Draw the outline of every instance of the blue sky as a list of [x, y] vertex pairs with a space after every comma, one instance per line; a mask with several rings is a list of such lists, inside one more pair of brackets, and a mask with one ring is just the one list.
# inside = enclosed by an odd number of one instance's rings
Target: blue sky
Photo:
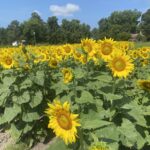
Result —
[[63, 18], [66, 18], [70, 20], [73, 19], [78, 19], [82, 22], [89, 24], [92, 27], [96, 27], [98, 22], [101, 18], [109, 16], [112, 12], [118, 10], [133, 9], [137, 9], [143, 12], [145, 12], [149, 7], [150, 9], [150, 0], [0, 0], [0, 27], [6, 27], [11, 21], [16, 19], [21, 22], [27, 19], [31, 16], [31, 13], [35, 11], [39, 13], [42, 18], [46, 21], [48, 17], [55, 15], [57, 15], [60, 23]]

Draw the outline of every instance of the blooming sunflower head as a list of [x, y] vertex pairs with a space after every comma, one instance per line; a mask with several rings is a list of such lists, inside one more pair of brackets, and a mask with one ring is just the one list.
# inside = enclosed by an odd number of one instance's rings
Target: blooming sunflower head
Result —
[[114, 77], [116, 76], [122, 78], [122, 77], [126, 78], [129, 74], [130, 73], [132, 72], [134, 68], [134, 63], [133, 65], [132, 61], [128, 55], [121, 53], [114, 53], [108, 63], [109, 68], [112, 70]]
[[69, 44], [65, 44], [63, 47], [63, 52], [66, 57], [72, 55], [73, 51], [73, 47]]
[[15, 63], [15, 62], [12, 56], [10, 55], [3, 55], [1, 59], [1, 64], [5, 69], [9, 69], [13, 67]]
[[54, 59], [50, 59], [49, 64], [49, 66], [53, 68], [57, 68], [58, 66], [58, 60], [57, 62], [56, 58], [52, 58]]
[[91, 150], [110, 150], [109, 146], [107, 146], [105, 142], [99, 142], [95, 144], [91, 144], [93, 145], [88, 149]]
[[70, 83], [68, 82], [72, 81], [73, 77], [73, 74], [70, 68], [63, 68], [62, 71], [64, 79], [64, 83]]
[[91, 56], [95, 53], [96, 41], [92, 39], [82, 39], [81, 41], [81, 45], [83, 49], [87, 54]]
[[141, 89], [146, 90], [150, 92], [150, 80], [138, 80], [138, 84]]
[[127, 52], [131, 52], [127, 54], [130, 55], [132, 59], [137, 59], [139, 56], [139, 54], [137, 50], [134, 50], [130, 51]]
[[75, 50], [74, 49], [73, 56], [75, 60], [80, 60], [81, 56], [82, 58], [82, 53], [79, 52]]
[[143, 59], [145, 60], [141, 60], [141, 63], [144, 68], [146, 66], [149, 65], [149, 60], [147, 59]]
[[82, 56], [79, 61], [83, 64], [83, 65], [87, 63], [87, 57], [83, 55]]
[[103, 59], [106, 61], [108, 60], [114, 51], [115, 40], [114, 42], [113, 39], [109, 38], [111, 39], [106, 39], [106, 38], [103, 40], [98, 41], [99, 45], [98, 54], [99, 52], [99, 54], [102, 58]]
[[62, 59], [63, 59], [65, 55], [63, 51], [63, 48], [60, 46], [58, 47], [55, 49], [54, 48], [55, 55], [58, 60], [62, 61]]
[[70, 105], [68, 101], [62, 104], [59, 100], [54, 100], [53, 103], [48, 103], [49, 108], [48, 109], [47, 108], [45, 112], [49, 117], [49, 121], [48, 128], [54, 129], [53, 130], [57, 137], [59, 137], [63, 139], [66, 144], [72, 143], [76, 142], [77, 134], [77, 127], [81, 126], [80, 125], [78, 119], [78, 114], [74, 114], [70, 112]]

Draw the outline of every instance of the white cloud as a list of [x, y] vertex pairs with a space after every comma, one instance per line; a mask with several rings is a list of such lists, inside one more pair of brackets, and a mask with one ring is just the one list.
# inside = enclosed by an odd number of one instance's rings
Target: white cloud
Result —
[[78, 5], [69, 3], [64, 6], [54, 5], [50, 5], [50, 10], [54, 16], [73, 16], [73, 13], [79, 11], [79, 9], [80, 9]]
[[36, 13], [40, 16], [42, 15], [40, 11], [36, 10], [32, 11]]

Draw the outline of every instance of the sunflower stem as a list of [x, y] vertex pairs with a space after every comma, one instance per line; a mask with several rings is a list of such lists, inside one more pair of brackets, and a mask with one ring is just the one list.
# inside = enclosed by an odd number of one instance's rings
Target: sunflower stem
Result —
[[73, 83], [73, 87], [74, 95], [74, 99], [75, 101], [77, 96], [76, 85], [76, 81], [74, 76]]
[[84, 145], [83, 134], [82, 130], [81, 128], [79, 132], [80, 144], [80, 149], [78, 150], [86, 150], [84, 149]]
[[112, 92], [114, 95], [116, 88], [116, 78], [114, 78], [112, 88]]

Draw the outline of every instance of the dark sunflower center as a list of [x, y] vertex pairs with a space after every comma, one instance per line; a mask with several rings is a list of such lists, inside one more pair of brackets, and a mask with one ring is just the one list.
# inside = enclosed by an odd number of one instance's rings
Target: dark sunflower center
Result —
[[102, 43], [102, 52], [104, 55], [108, 55], [112, 53], [112, 45], [108, 43], [104, 43], [103, 45]]
[[52, 63], [53, 66], [57, 66], [57, 61], [55, 60], [53, 60]]
[[67, 69], [64, 73], [64, 76], [67, 77], [70, 75], [70, 71], [68, 70]]
[[118, 71], [123, 71], [125, 69], [126, 65], [125, 61], [121, 59], [119, 59], [115, 61], [114, 64], [114, 68]]
[[70, 53], [71, 52], [71, 48], [69, 47], [65, 47], [65, 51], [66, 53]]
[[63, 113], [59, 115], [58, 114], [57, 120], [60, 127], [66, 130], [70, 130], [72, 127], [72, 122], [69, 115], [67, 113]]
[[143, 85], [145, 88], [150, 89], [150, 82], [144, 82]]
[[11, 65], [12, 63], [12, 59], [9, 57], [7, 57], [5, 61], [7, 65]]
[[92, 47], [91, 43], [86, 43], [85, 46], [88, 52], [91, 52], [92, 51]]
[[80, 53], [76, 53], [77, 58], [78, 57], [81, 57], [81, 54]]
[[58, 50], [57, 52], [57, 56], [58, 54], [60, 57], [61, 53], [61, 50]]

